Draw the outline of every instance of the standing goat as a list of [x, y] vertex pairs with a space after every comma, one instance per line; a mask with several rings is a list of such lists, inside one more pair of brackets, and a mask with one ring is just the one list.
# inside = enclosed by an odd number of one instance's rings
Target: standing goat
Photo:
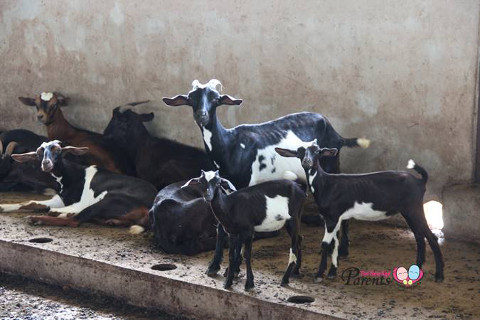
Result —
[[68, 146], [62, 148], [59, 141], [44, 142], [36, 151], [22, 154], [13, 154], [12, 158], [17, 161], [23, 162], [40, 159], [42, 171], [49, 173], [57, 180], [61, 187], [59, 194], [48, 200], [42, 201], [30, 201], [18, 204], [0, 204], [0, 212], [7, 212], [20, 210], [49, 211], [50, 216], [29, 216], [30, 221], [35, 224], [76, 227], [81, 223], [91, 220], [108, 225], [125, 226], [140, 225], [142, 228], [135, 228], [131, 230], [142, 232], [144, 227], [148, 227], [148, 211], [156, 194], [156, 189], [149, 183], [143, 180], [110, 172], [103, 169], [98, 169], [94, 166], [86, 167], [64, 159], [66, 153], [81, 155], [87, 153], [89, 148]]
[[154, 137], [148, 132], [143, 123], [150, 121], [154, 118], [154, 113], [143, 114], [139, 114], [127, 108], [121, 107], [116, 107], [113, 112], [112, 118], [104, 131], [104, 135], [105, 139], [112, 141], [124, 150], [124, 154], [133, 160], [136, 171], [136, 176], [150, 182], [159, 190], [175, 182], [183, 180], [187, 180], [198, 175], [201, 169], [208, 170], [213, 169], [213, 165], [207, 155], [202, 150], [167, 139]]
[[[67, 144], [79, 147], [89, 147], [89, 152], [86, 156], [88, 164], [97, 166], [113, 172], [131, 175], [136, 175], [133, 166], [127, 157], [119, 151], [117, 146], [112, 141], [106, 141], [101, 134], [86, 130], [77, 128], [71, 125], [64, 117], [60, 107], [67, 106], [69, 99], [58, 93], [53, 92], [44, 92], [35, 98], [31, 98], [19, 97], [19, 99], [24, 105], [36, 107], [37, 111], [37, 119], [47, 127], [47, 133], [49, 140], [60, 140]], [[142, 102], [130, 103], [134, 105]]]
[[398, 213], [402, 214], [414, 234], [417, 245], [417, 265], [421, 268], [425, 260], [425, 239], [426, 237], [435, 257], [436, 267], [435, 279], [438, 283], [444, 280], [443, 270], [444, 266], [442, 254], [435, 236], [428, 227], [423, 208], [423, 201], [428, 175], [424, 169], [410, 160], [406, 168], [413, 169], [421, 175], [421, 180], [406, 171], [387, 171], [364, 174], [327, 174], [320, 164], [321, 157], [335, 157], [338, 151], [337, 149], [321, 148], [314, 142], [311, 146], [290, 150], [277, 148], [276, 152], [285, 157], [298, 157], [308, 177], [308, 186], [314, 197], [320, 212], [325, 221], [325, 233], [322, 242], [322, 257], [318, 272], [316, 276], [316, 281], [321, 281], [327, 266], [327, 254], [331, 253], [332, 264], [328, 274], [328, 278], [335, 278], [338, 266], [338, 242], [337, 235], [341, 222], [352, 218], [371, 221], [381, 220]]
[[[333, 147], [339, 150], [344, 146], [353, 147], [359, 146], [365, 148], [369, 146], [369, 140], [356, 138], [346, 139], [339, 135], [327, 119], [322, 114], [306, 112], [291, 114], [265, 123], [248, 125], [242, 125], [229, 129], [224, 128], [218, 119], [216, 113], [217, 107], [223, 105], [240, 105], [243, 100], [234, 98], [228, 95], [221, 95], [216, 88], [221, 82], [213, 78], [206, 84], [201, 84], [197, 79], [192, 82], [192, 90], [186, 95], [178, 95], [172, 98], [163, 98], [164, 103], [170, 106], [176, 106], [187, 105], [192, 107], [194, 119], [202, 132], [204, 142], [207, 153], [219, 170], [222, 177], [229, 179], [238, 189], [254, 185], [264, 181], [286, 178], [293, 180], [297, 179], [306, 185], [306, 177], [303, 169], [296, 161], [278, 156], [274, 151], [275, 147], [295, 149], [299, 146], [317, 139], [320, 145], [326, 147]], [[324, 167], [328, 172], [339, 173], [339, 158], [338, 153], [336, 157], [325, 160]], [[343, 255], [348, 255], [348, 227], [346, 223], [342, 226], [342, 243], [340, 248]], [[218, 270], [222, 252], [218, 250], [207, 273], [215, 274]], [[224, 238], [223, 232], [220, 228], [219, 238]]]
[[251, 264], [252, 243], [254, 232], [270, 232], [279, 230], [285, 225], [291, 239], [291, 246], [288, 267], [282, 279], [281, 285], [288, 285], [290, 273], [298, 274], [301, 263], [301, 238], [299, 234], [300, 222], [305, 194], [298, 184], [289, 180], [278, 180], [266, 182], [239, 190], [228, 195], [223, 192], [222, 188], [234, 190], [232, 184], [227, 180], [220, 177], [218, 171], [202, 172], [201, 176], [190, 180], [185, 186], [196, 184], [201, 186], [205, 200], [210, 204], [213, 214], [230, 238], [229, 255], [229, 264], [227, 276], [224, 287], [229, 288], [232, 284], [235, 270], [239, 267], [240, 261], [239, 257], [242, 245], [245, 244], [245, 256], [247, 271], [247, 277], [245, 285], [245, 291], [254, 287], [254, 279]]

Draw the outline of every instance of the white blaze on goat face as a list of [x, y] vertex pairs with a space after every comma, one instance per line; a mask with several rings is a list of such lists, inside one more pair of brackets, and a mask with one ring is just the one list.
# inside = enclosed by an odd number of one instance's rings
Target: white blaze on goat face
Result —
[[215, 177], [215, 172], [213, 171], [208, 171], [204, 173], [205, 177], [206, 180], [209, 181]]
[[293, 172], [301, 181], [306, 182], [305, 172], [297, 158], [291, 157], [292, 158], [279, 156], [276, 152], [274, 148], [282, 148], [294, 150], [301, 146], [307, 147], [311, 145], [313, 141], [303, 141], [291, 131], [288, 131], [287, 135], [277, 144], [268, 146], [263, 149], [259, 149], [251, 168], [252, 174], [249, 183], [250, 186], [266, 181], [283, 178], [286, 171]]
[[202, 127], [202, 130], [204, 141], [209, 151], [212, 151], [212, 145], [211, 140], [212, 136], [212, 132], [207, 129], [204, 127]]
[[284, 226], [285, 222], [291, 218], [289, 214], [288, 201], [289, 201], [288, 197], [283, 197], [278, 195], [272, 199], [265, 195], [266, 201], [266, 216], [260, 225], [255, 226], [254, 230], [258, 232], [267, 232], [276, 231], [280, 229]]
[[42, 92], [41, 95], [41, 100], [49, 102], [53, 96], [53, 93], [51, 92]]

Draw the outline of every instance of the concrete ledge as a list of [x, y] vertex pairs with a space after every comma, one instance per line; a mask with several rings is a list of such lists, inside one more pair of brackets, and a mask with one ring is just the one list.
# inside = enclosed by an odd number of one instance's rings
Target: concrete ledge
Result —
[[446, 188], [443, 193], [443, 201], [444, 222], [445, 226], [443, 230], [447, 237], [480, 243], [480, 185], [471, 184], [469, 185], [457, 185]]
[[207, 319], [225, 319], [225, 312], [229, 313], [227, 318], [238, 319], [279, 319], [283, 318], [296, 319], [339, 319], [333, 317], [302, 309], [261, 300], [238, 293], [218, 290], [145, 272], [121, 267], [85, 258], [81, 258], [52, 251], [15, 243], [0, 241], [1, 271], [39, 280], [51, 284], [73, 287], [82, 290], [90, 290], [107, 295], [137, 306], [151, 308], [158, 308], [170, 313], [192, 318]]

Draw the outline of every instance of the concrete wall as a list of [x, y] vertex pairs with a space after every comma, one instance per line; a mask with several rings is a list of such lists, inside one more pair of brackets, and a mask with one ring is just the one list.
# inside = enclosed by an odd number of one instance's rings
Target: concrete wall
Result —
[[170, 109], [163, 105], [160, 97], [189, 92], [191, 81], [198, 78], [202, 83], [216, 77], [223, 82], [225, 93], [244, 99], [243, 107], [223, 107], [220, 116], [225, 126], [264, 121], [293, 112], [306, 110], [324, 113], [344, 137], [365, 136], [374, 140], [371, 149], [343, 152], [343, 169], [350, 172], [403, 168], [411, 157], [428, 169], [431, 176], [429, 194], [439, 194], [443, 185], [470, 182], [473, 175], [475, 93], [480, 3], [472, 0], [390, 1], [361, 0], [296, 2], [287, 0], [247, 1], [65, 1], [5, 0], [0, 2], [0, 61], [2, 89], [0, 93], [0, 128], [9, 129], [22, 127], [44, 134], [43, 126], [36, 122], [34, 112], [17, 101], [18, 96], [56, 90], [72, 97], [72, 105], [63, 111], [74, 124], [101, 132], [109, 120], [112, 108], [120, 104], [141, 99], [152, 99], [152, 104], [139, 110], [155, 110], [156, 118], [151, 128], [155, 134], [168, 136], [187, 143], [202, 146], [200, 135], [188, 107]]

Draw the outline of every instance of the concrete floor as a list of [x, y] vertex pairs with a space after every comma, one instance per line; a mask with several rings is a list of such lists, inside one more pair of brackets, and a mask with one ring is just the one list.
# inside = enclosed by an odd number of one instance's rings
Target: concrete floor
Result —
[[[425, 277], [418, 286], [406, 290], [394, 284], [379, 286], [366, 285], [362, 286], [346, 285], [340, 276], [335, 280], [325, 280], [321, 283], [312, 283], [320, 259], [318, 255], [323, 229], [304, 226], [302, 230], [304, 237], [304, 258], [301, 279], [291, 279], [290, 287], [282, 288], [279, 283], [288, 259], [289, 241], [285, 231], [277, 238], [256, 241], [254, 245], [253, 266], [256, 288], [247, 294], [243, 290], [244, 278], [242, 274], [234, 284], [232, 292], [246, 295], [268, 302], [292, 305], [285, 300], [292, 295], [307, 295], [316, 298], [312, 304], [295, 305], [299, 308], [324, 313], [342, 318], [360, 319], [384, 317], [391, 319], [417, 318], [464, 319], [480, 318], [480, 252], [479, 245], [446, 239], [441, 246], [445, 259], [445, 281], [441, 284], [433, 282], [434, 263], [431, 249], [427, 249], [427, 261], [424, 267]], [[203, 274], [212, 253], [205, 253], [192, 257], [162, 254], [154, 248], [151, 237], [148, 233], [137, 236], [129, 235], [126, 229], [109, 228], [86, 224], [76, 229], [29, 226], [25, 220], [26, 213], [0, 214], [0, 237], [16, 243], [28, 243], [29, 239], [36, 237], [51, 237], [54, 241], [41, 244], [30, 244], [39, 247], [147, 272], [156, 273], [169, 278], [222, 290], [223, 277], [210, 278]], [[399, 227], [377, 223], [365, 223], [356, 221], [351, 224], [351, 240], [350, 257], [340, 261], [339, 273], [350, 267], [376, 271], [389, 270], [401, 265], [408, 266], [414, 262], [416, 251], [414, 238], [410, 231]], [[39, 196], [16, 194], [0, 194], [0, 202], [9, 203], [28, 198], [42, 198]], [[151, 266], [160, 263], [176, 264], [177, 269], [169, 271], [152, 271]]]

